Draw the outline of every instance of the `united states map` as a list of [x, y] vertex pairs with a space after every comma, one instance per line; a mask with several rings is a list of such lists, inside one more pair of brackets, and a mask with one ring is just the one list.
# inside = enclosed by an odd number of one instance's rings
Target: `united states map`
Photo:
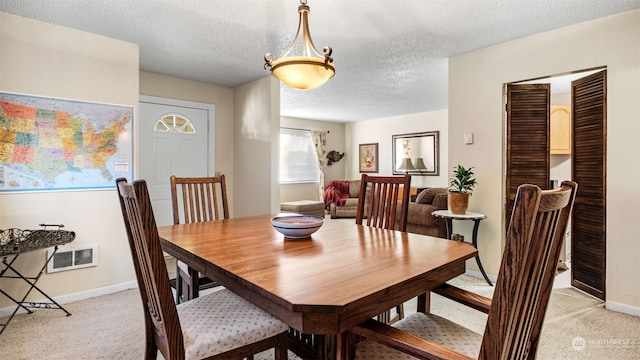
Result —
[[120, 152], [119, 143], [121, 135], [129, 131], [132, 115], [131, 111], [110, 107], [101, 109], [99, 104], [84, 104], [75, 108], [83, 111], [67, 112], [52, 106], [47, 109], [46, 104], [54, 105], [55, 102], [32, 102], [36, 106], [9, 101], [0, 97], [0, 190], [28, 190], [64, 188], [81, 188], [85, 186], [103, 187], [112, 182], [118, 171], [130, 172], [130, 154], [117, 160], [113, 157]]

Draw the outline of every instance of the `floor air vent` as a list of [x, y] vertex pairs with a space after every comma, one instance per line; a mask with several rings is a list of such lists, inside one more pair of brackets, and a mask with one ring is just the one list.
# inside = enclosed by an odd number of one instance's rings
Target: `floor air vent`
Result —
[[[55, 254], [47, 266], [47, 273], [63, 271], [95, 266], [97, 266], [97, 245], [92, 245], [79, 248], [69, 248], [59, 249]], [[51, 256], [53, 249], [48, 249], [47, 254], [48, 259]]]

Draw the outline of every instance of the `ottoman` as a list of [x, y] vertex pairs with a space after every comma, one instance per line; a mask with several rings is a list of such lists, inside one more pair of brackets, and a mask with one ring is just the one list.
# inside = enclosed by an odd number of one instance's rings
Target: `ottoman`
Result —
[[300, 200], [301, 201], [284, 202], [280, 204], [280, 208], [282, 212], [291, 212], [306, 215], [313, 215], [321, 217], [325, 216], [324, 201]]

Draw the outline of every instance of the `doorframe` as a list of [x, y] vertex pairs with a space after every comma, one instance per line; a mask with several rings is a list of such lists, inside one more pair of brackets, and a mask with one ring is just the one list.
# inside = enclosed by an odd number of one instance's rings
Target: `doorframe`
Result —
[[[154, 104], [181, 107], [197, 109], [207, 111], [208, 124], [207, 131], [207, 151], [209, 158], [207, 166], [207, 173], [209, 176], [213, 176], [215, 171], [215, 105], [212, 104], [175, 99], [144, 95], [139, 95], [138, 103], [144, 102]], [[139, 155], [140, 153], [138, 147], [139, 143], [137, 140], [134, 150], [137, 160], [136, 164], [140, 163]], [[138, 126], [137, 133], [139, 137], [142, 131]], [[139, 169], [135, 168], [135, 176], [138, 176]]]

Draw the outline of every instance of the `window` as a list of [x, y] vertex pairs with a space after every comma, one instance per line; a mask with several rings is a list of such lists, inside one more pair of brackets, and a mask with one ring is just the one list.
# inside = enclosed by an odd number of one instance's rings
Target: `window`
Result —
[[280, 129], [280, 183], [319, 182], [319, 170], [314, 146], [312, 140], [310, 131], [289, 129]]
[[155, 126], [154, 131], [159, 132], [170, 132], [187, 133], [194, 134], [195, 130], [193, 126], [189, 120], [179, 115], [174, 114], [170, 114], [163, 117], [156, 122]]

